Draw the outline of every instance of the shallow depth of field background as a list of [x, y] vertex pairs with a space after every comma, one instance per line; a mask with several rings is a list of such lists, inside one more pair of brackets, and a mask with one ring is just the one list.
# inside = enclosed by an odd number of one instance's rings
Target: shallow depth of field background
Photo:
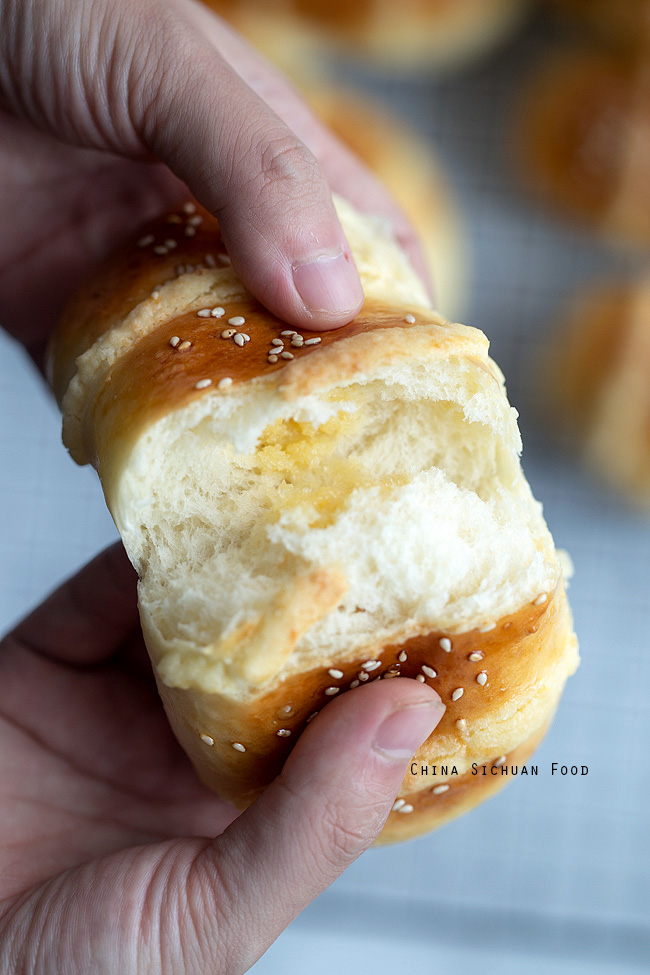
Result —
[[[608, 973], [620, 975], [650, 967], [650, 838], [648, 810], [650, 803], [650, 522], [588, 476], [554, 430], [536, 419], [533, 395], [536, 361], [566, 297], [581, 283], [636, 259], [593, 242], [587, 234], [544, 213], [517, 186], [508, 163], [508, 119], [516, 93], [534, 58], [548, 50], [558, 30], [540, 18], [498, 52], [458, 75], [439, 80], [391, 81], [342, 63], [337, 75], [378, 95], [428, 137], [444, 163], [461, 205], [471, 263], [464, 321], [485, 330], [521, 418], [525, 470], [559, 546], [570, 551], [576, 570], [569, 592], [582, 652], [582, 666], [569, 682], [556, 721], [534, 760], [540, 776], [516, 780], [495, 798], [436, 833], [402, 845], [369, 851], [292, 925], [253, 970], [261, 975], [435, 972], [454, 966], [491, 973]], [[41, 382], [17, 347], [0, 335], [0, 627], [4, 631], [50, 589], [116, 536], [93, 471], [76, 468], [60, 444], [59, 416]], [[551, 776], [551, 762], [589, 766], [587, 777]]]

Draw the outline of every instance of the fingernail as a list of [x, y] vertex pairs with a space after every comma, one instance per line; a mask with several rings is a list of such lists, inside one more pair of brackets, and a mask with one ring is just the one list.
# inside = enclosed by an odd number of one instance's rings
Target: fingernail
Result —
[[356, 309], [363, 298], [363, 292], [356, 269], [352, 261], [347, 259], [343, 253], [335, 255], [322, 255], [312, 261], [292, 266], [294, 284], [306, 308], [311, 312], [339, 313]]
[[440, 721], [445, 709], [441, 701], [434, 701], [398, 708], [386, 718], [379, 727], [373, 745], [376, 750], [391, 758], [402, 759], [411, 757], [417, 749], [428, 737]]

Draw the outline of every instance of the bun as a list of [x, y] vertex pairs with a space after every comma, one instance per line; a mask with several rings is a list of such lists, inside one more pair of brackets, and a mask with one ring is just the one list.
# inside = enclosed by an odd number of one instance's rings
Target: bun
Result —
[[588, 51], [550, 57], [533, 77], [521, 103], [515, 133], [517, 161], [526, 182], [540, 198], [564, 213], [576, 217], [603, 234], [647, 245], [650, 241], [650, 76], [644, 64], [635, 65], [607, 53]]
[[650, 511], [650, 305], [650, 279], [646, 278], [635, 282], [604, 282], [576, 296], [562, 317], [543, 382], [545, 390], [553, 392], [546, 405], [556, 421], [574, 442], [578, 443], [589, 466], [605, 481], [626, 495], [634, 503]]
[[231, 0], [204, 0], [218, 13], [227, 19], [256, 46], [276, 61], [278, 51], [281, 62], [290, 64], [296, 57], [307, 65], [313, 56], [345, 53], [396, 73], [411, 73], [429, 70], [449, 70], [476, 59], [509, 36], [523, 20], [530, 6], [529, 0], [405, 0], [398, 4], [389, 4], [376, 0], [367, 0], [363, 3], [350, 3], [345, 0]]
[[579, 662], [558, 554], [518, 463], [520, 438], [499, 369], [488, 356], [488, 340], [476, 329], [450, 324], [428, 306], [424, 289], [382, 221], [362, 216], [341, 200], [336, 204], [363, 282], [367, 301], [358, 317], [342, 329], [313, 335], [288, 329], [247, 294], [229, 265], [216, 220], [193, 204], [152, 224], [108, 261], [71, 301], [55, 337], [51, 357], [52, 381], [64, 413], [64, 439], [76, 461], [97, 466], [109, 508], [140, 577], [139, 598], [143, 631], [170, 723], [203, 780], [243, 809], [272, 781], [310, 717], [334, 696], [368, 680], [408, 676], [431, 682], [448, 708], [441, 723], [416, 756], [419, 763], [448, 767], [436, 780], [408, 774], [382, 836], [383, 843], [422, 832], [472, 807], [506, 779], [471, 776], [471, 764], [517, 760], [531, 751], [551, 719], [566, 679]]

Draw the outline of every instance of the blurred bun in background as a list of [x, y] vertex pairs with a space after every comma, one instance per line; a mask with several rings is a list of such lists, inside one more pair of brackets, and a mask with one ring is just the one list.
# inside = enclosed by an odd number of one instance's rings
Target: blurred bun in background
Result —
[[270, 38], [275, 45], [294, 48], [298, 57], [304, 56], [305, 49], [327, 53], [351, 54], [385, 70], [397, 73], [408, 73], [432, 70], [449, 70], [465, 64], [486, 53], [509, 36], [522, 21], [530, 6], [529, 0], [402, 0], [398, 3], [381, 0], [206, 0], [211, 7], [228, 20], [254, 44], [266, 49]]
[[601, 282], [576, 294], [562, 315], [549, 358], [549, 368], [542, 378], [547, 410], [579, 449], [592, 469], [634, 503], [650, 510], [650, 274], [634, 282]]
[[550, 52], [532, 74], [520, 104], [513, 135], [517, 167], [523, 180], [540, 199], [568, 216], [579, 219], [603, 236], [650, 246], [650, 62], [633, 62], [603, 51], [580, 50], [572, 52]]

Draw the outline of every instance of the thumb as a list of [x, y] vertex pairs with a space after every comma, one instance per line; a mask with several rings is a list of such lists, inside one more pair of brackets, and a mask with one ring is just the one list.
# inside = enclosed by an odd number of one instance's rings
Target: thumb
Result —
[[305, 906], [324, 890], [376, 839], [391, 809], [412, 755], [438, 724], [445, 707], [431, 688], [406, 679], [377, 682], [349, 693], [329, 704], [299, 739], [282, 772], [257, 801], [204, 850], [193, 863], [186, 890], [195, 917], [200, 916], [206, 929], [197, 933], [199, 943], [214, 944], [213, 925], [218, 925], [222, 944], [225, 930], [232, 973], [246, 971]]
[[143, 75], [143, 91], [135, 103], [147, 108], [145, 112], [132, 114], [134, 124], [149, 149], [185, 181], [199, 201], [218, 218], [233, 267], [247, 288], [279, 318], [304, 328], [332, 328], [347, 323], [361, 307], [363, 294], [358, 274], [332, 201], [331, 191], [319, 162], [300, 138], [245, 81], [241, 74], [252, 72], [249, 64], [230, 63], [224, 55], [232, 45], [229, 31], [212, 13], [189, 0], [176, 0], [160, 17], [162, 29], [158, 50], [147, 49], [150, 70]]
[[[0, 5], [0, 104], [63, 141], [135, 158], [162, 161], [183, 181], [206, 208], [219, 218], [234, 269], [248, 289], [279, 318], [304, 328], [334, 328], [349, 322], [362, 305], [363, 291], [320, 164], [305, 144], [251, 87], [219, 51], [235, 47], [232, 33], [218, 17], [192, 0], [139, 0], [135, 3], [109, 0], [94, 4], [88, 0], [8, 0]], [[253, 82], [261, 67], [247, 64], [246, 72]]]

